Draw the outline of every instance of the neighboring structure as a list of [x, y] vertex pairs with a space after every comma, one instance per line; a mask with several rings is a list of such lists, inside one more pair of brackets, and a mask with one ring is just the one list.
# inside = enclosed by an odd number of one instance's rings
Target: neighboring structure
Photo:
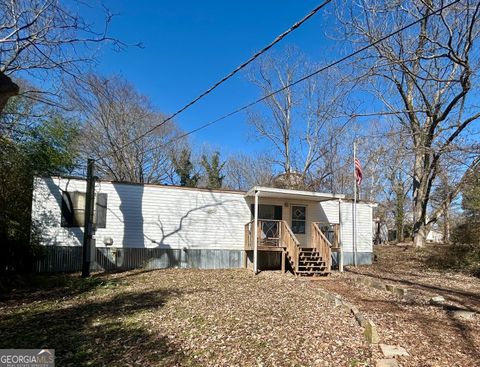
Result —
[[373, 223], [373, 241], [375, 245], [382, 244], [387, 244], [389, 240], [389, 232], [388, 227], [386, 222], [378, 218], [376, 218]]
[[432, 228], [428, 233], [426, 239], [427, 242], [436, 243], [442, 243], [443, 241], [443, 232], [437, 228]]
[[[289, 267], [297, 274], [309, 274], [314, 275], [328, 273], [332, 262], [336, 263], [342, 258], [344, 264], [352, 264], [354, 257], [352, 238], [352, 202], [343, 196], [295, 190], [255, 187], [248, 191], [214, 190], [160, 185], [123, 183], [97, 181], [95, 186], [96, 198], [95, 212], [96, 240], [95, 262], [97, 268], [106, 269], [146, 267], [151, 268], [180, 267], [203, 268], [233, 268], [247, 266], [261, 270], [269, 268]], [[40, 227], [47, 256], [38, 263], [38, 271], [80, 271], [86, 184], [84, 179], [68, 177], [35, 178], [32, 209], [32, 220], [34, 227]], [[356, 259], [358, 264], [370, 264], [372, 260], [372, 203], [359, 202], [357, 206], [357, 250]]]

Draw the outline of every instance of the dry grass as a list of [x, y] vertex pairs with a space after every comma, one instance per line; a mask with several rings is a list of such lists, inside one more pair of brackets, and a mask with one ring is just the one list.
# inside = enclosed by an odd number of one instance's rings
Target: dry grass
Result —
[[6, 294], [0, 301], [0, 348], [55, 348], [58, 366], [97, 366], [260, 366], [358, 366], [370, 364], [370, 348], [364, 341], [361, 329], [346, 311], [332, 308], [309, 283], [297, 281], [291, 276], [265, 272], [257, 276], [245, 270], [174, 270], [138, 271], [106, 275], [97, 275], [90, 280], [80, 280], [77, 275], [40, 277], [34, 288], [24, 285]]

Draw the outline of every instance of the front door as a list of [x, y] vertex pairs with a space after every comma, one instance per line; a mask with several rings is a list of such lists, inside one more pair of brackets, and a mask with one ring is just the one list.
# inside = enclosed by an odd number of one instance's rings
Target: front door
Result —
[[291, 227], [292, 231], [300, 243], [301, 247], [305, 247], [307, 243], [307, 220], [306, 222], [307, 216], [307, 207], [300, 205], [291, 205]]

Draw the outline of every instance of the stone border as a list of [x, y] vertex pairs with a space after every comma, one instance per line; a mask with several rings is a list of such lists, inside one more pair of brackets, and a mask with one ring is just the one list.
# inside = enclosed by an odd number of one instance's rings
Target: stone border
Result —
[[359, 281], [363, 284], [369, 287], [390, 292], [391, 293], [402, 298], [406, 297], [408, 294], [408, 288], [404, 288], [397, 285], [392, 284], [383, 282], [376, 279], [373, 279], [369, 276], [356, 275], [354, 278]]
[[321, 296], [326, 299], [333, 303], [334, 303], [334, 307], [341, 307], [354, 316], [358, 324], [364, 328], [364, 335], [367, 341], [371, 344], [378, 344], [380, 340], [378, 332], [376, 325], [363, 314], [359, 310], [356, 306], [344, 300], [341, 296], [337, 294], [331, 293], [322, 289], [317, 289]]
[[[392, 346], [380, 344], [380, 339], [377, 328], [374, 322], [366, 317], [356, 306], [346, 301], [339, 295], [322, 289], [316, 288], [317, 292], [321, 295], [321, 297], [333, 303], [335, 307], [341, 307], [354, 316], [358, 324], [364, 328], [364, 332], [363, 333], [368, 343], [379, 347], [382, 353], [385, 358], [376, 360], [374, 365], [377, 367], [398, 367], [397, 359], [391, 358], [393, 355], [398, 356], [409, 356], [409, 355], [404, 348], [397, 346]], [[398, 295], [406, 296], [406, 289], [401, 291], [395, 290], [401, 288], [393, 286], [388, 291]], [[386, 348], [396, 353], [385, 353]], [[387, 290], [387, 284], [383, 289], [383, 283], [381, 289]], [[375, 285], [379, 286], [380, 281]]]
[[[334, 295], [335, 306], [341, 305], [352, 313], [355, 317], [357, 321], [364, 329], [364, 334], [367, 340], [371, 344], [378, 344], [382, 353], [385, 358], [377, 360], [375, 366], [378, 367], [398, 367], [398, 363], [396, 357], [409, 357], [408, 353], [404, 348], [397, 345], [393, 346], [380, 344], [380, 340], [376, 326], [372, 321], [367, 319], [360, 313], [356, 307], [342, 300], [339, 295]], [[412, 295], [412, 289], [381, 281], [369, 275], [355, 274], [353, 277], [354, 280], [368, 287], [388, 292], [407, 301], [418, 298], [414, 291]], [[471, 320], [479, 315], [480, 313], [452, 305], [447, 304], [445, 298], [437, 295], [429, 299], [428, 303], [442, 307], [445, 311], [450, 312], [452, 316], [458, 320], [467, 321]], [[326, 298], [332, 299], [332, 296]]]

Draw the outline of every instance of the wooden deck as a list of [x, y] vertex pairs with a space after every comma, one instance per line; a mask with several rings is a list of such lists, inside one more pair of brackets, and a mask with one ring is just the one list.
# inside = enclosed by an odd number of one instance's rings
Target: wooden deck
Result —
[[[302, 247], [285, 220], [257, 220], [257, 251], [264, 252], [282, 252], [282, 271], [285, 271], [286, 264], [287, 259], [295, 275], [304, 276], [311, 276], [328, 275], [331, 271], [332, 252], [338, 252], [340, 249], [339, 225], [327, 223], [311, 223], [311, 230], [310, 247], [306, 248]], [[245, 241], [244, 248], [245, 252], [254, 251], [254, 222], [253, 220], [245, 224]]]

